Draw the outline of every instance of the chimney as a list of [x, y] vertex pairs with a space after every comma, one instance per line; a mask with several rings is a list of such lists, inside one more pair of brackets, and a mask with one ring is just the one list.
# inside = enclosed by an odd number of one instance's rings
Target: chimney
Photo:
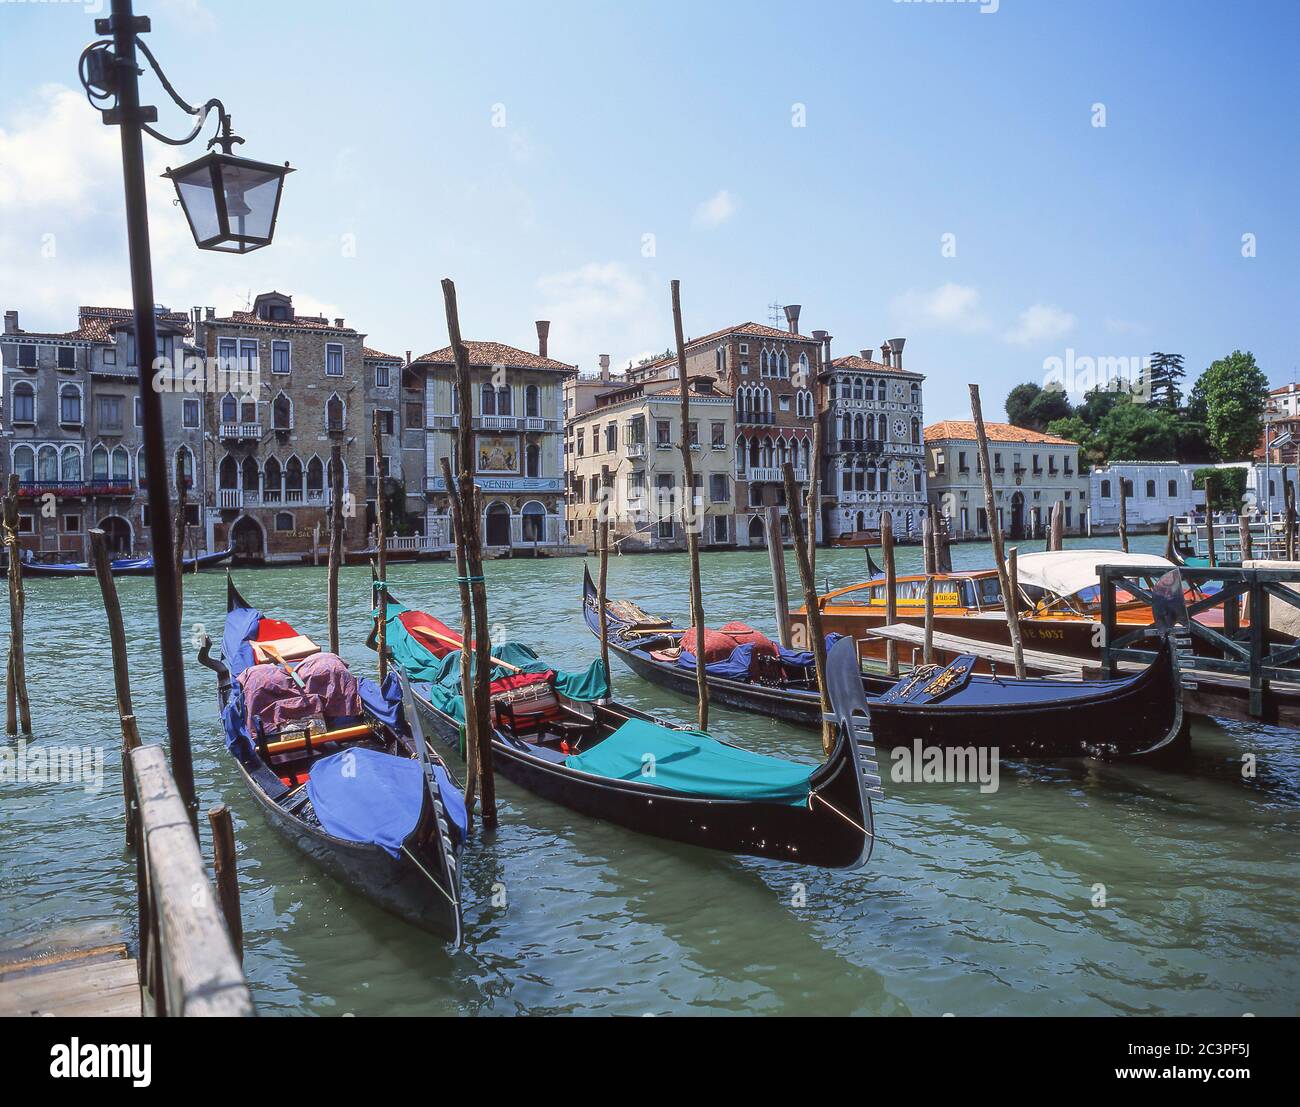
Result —
[[215, 308], [211, 306], [207, 306], [205, 309], [205, 318], [207, 321], [211, 321], [215, 320]]
[[610, 355], [606, 354], [599, 355], [600, 375], [601, 382], [610, 382]]
[[336, 317], [334, 320], [334, 325], [336, 329], [344, 329], [345, 321], [343, 317]]
[[412, 360], [411, 350], [405, 350], [405, 363], [409, 366]]
[[864, 361], [871, 362], [874, 349], [870, 348], [860, 350], [860, 355]]
[[537, 320], [535, 324], [536, 326], [538, 338], [538, 355], [544, 358], [548, 356], [548, 340], [550, 321], [544, 320]]
[[882, 343], [881, 350], [881, 363], [886, 366], [891, 366], [891, 351], [889, 341], [887, 340]]
[[19, 332], [19, 318], [17, 310], [7, 310], [4, 314], [4, 334], [15, 334]]
[[824, 369], [829, 370], [831, 366], [831, 345], [832, 336], [828, 333], [823, 331], [820, 338], [823, 348], [822, 353]]
[[903, 360], [902, 355], [905, 342], [905, 338], [895, 338], [888, 341], [893, 352], [893, 359], [892, 366], [897, 369], [903, 369]]
[[799, 318], [801, 309], [801, 305], [793, 304], [784, 306], [784, 311], [787, 319], [789, 332], [793, 334], [797, 334], [799, 330]]

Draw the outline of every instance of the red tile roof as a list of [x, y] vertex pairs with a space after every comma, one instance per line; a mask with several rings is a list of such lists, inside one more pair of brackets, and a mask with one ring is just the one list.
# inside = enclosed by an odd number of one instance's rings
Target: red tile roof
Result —
[[906, 377], [923, 378], [923, 374], [886, 365], [882, 363], [867, 360], [859, 355], [848, 355], [838, 358], [832, 359], [831, 365], [832, 369], [858, 370], [884, 374], [892, 374]]
[[[22, 338], [108, 343], [113, 341], [111, 330], [115, 325], [132, 322], [134, 315], [133, 309], [82, 305], [78, 310], [79, 325], [75, 330], [64, 332], [37, 332], [21, 330], [5, 337], [11, 340]], [[184, 334], [191, 333], [188, 312], [165, 312], [156, 317], [161, 321], [182, 325]]]
[[[1078, 445], [1072, 440], [1003, 423], [985, 422], [985, 431], [989, 441], [1012, 443]], [[975, 426], [972, 420], [946, 420], [925, 428], [924, 437], [927, 442], [953, 439], [967, 441], [976, 441]]]
[[[504, 344], [495, 342], [465, 341], [471, 367], [481, 367], [501, 365], [511, 368], [536, 369], [576, 372], [578, 367]], [[454, 360], [451, 347], [447, 346], [415, 358], [412, 364], [454, 365]]]
[[390, 355], [369, 347], [363, 345], [363, 358], [370, 360], [394, 361], [399, 362], [405, 360], [398, 356]]
[[315, 329], [331, 331], [342, 334], [357, 334], [356, 328], [348, 327], [340, 328], [333, 326], [329, 319], [323, 316], [297, 315], [291, 320], [271, 320], [258, 317], [254, 311], [236, 311], [225, 317], [218, 317], [206, 322], [239, 325], [252, 325], [288, 329]]

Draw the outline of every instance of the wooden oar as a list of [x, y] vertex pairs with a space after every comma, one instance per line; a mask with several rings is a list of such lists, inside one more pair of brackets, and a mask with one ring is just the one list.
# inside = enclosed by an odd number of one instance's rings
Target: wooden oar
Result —
[[[464, 648], [461, 640], [441, 633], [430, 626], [422, 625], [408, 628], [411, 632], [422, 632], [459, 649]], [[521, 668], [489, 654], [489, 661], [498, 666], [506, 668], [517, 673], [525, 671]]]
[[258, 642], [257, 645], [290, 676], [300, 689], [305, 689], [305, 682], [288, 663], [274, 646], [267, 642]]
[[[312, 746], [370, 735], [374, 730], [370, 724], [359, 724], [332, 731], [328, 731], [312, 736], [310, 740]], [[308, 738], [295, 738], [267, 744], [266, 749], [268, 755], [294, 751], [305, 748], [308, 742]]]

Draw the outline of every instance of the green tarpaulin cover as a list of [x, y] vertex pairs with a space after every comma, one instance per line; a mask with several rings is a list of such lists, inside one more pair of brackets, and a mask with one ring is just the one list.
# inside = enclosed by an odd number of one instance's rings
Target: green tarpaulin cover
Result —
[[[465, 717], [460, 681], [461, 654], [457, 648], [439, 660], [409, 633], [399, 617], [408, 608], [389, 600], [386, 624], [386, 643], [396, 662], [412, 682], [428, 682], [426, 697], [436, 707], [463, 725]], [[575, 701], [590, 702], [609, 697], [609, 682], [602, 663], [598, 658], [587, 670], [568, 672], [556, 670], [555, 687], [557, 692]], [[492, 655], [530, 673], [543, 672], [553, 668], [540, 660], [535, 652], [522, 643], [508, 642], [492, 648]], [[510, 675], [512, 671], [494, 665], [490, 676], [493, 680]]]
[[817, 767], [759, 754], [724, 744], [700, 732], [669, 729], [644, 720], [632, 719], [588, 752], [567, 757], [566, 766], [595, 775], [648, 784], [683, 793], [795, 805], [805, 805], [810, 788], [809, 779]]

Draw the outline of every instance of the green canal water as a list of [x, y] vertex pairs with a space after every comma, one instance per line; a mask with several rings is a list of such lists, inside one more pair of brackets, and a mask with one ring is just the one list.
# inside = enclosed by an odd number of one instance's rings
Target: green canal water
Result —
[[[1300, 735], [1232, 722], [1196, 724], [1190, 754], [1175, 766], [1110, 765], [1083, 761], [1003, 765], [998, 792], [984, 795], [975, 784], [888, 784], [876, 814], [880, 838], [871, 864], [858, 872], [828, 872], [735, 858], [648, 839], [543, 802], [501, 781], [501, 828], [472, 842], [464, 858], [467, 944], [457, 953], [366, 904], [317, 872], [265, 826], [223, 751], [211, 674], [191, 660], [188, 679], [198, 787], [204, 807], [225, 800], [235, 812], [248, 974], [259, 1011], [269, 1014], [753, 1013], [899, 1015], [1296, 1014], [1300, 992], [1300, 821]], [[109, 653], [96, 583], [84, 579], [28, 582], [28, 670], [38, 742], [43, 746], [98, 745], [106, 751], [103, 790], [94, 794], [79, 783], [0, 784], [0, 946], [38, 948], [84, 926], [118, 927], [134, 913], [134, 868], [122, 849], [120, 776]], [[495, 561], [487, 569], [493, 623], [562, 665], [587, 664], [598, 652], [580, 617], [581, 560]], [[707, 621], [741, 618], [772, 628], [766, 555], [735, 551], [702, 558]], [[164, 732], [151, 579], [118, 581], [129, 635], [135, 702], [146, 741], [162, 741]], [[325, 641], [325, 569], [239, 571], [236, 582], [251, 602]], [[660, 613], [682, 616], [687, 608], [684, 556], [616, 557], [609, 568], [609, 591]], [[780, 723], [715, 709], [715, 731], [759, 751], [814, 761], [818, 739]], [[420, 564], [390, 570], [395, 595], [453, 622], [459, 609], [448, 565]], [[374, 667], [366, 648], [368, 569], [342, 573], [344, 655], [359, 672]], [[219, 639], [224, 609], [224, 574], [212, 572], [186, 580], [186, 628]], [[616, 664], [615, 694], [638, 707], [690, 719], [691, 705], [638, 680]], [[862, 578], [862, 551], [821, 551], [818, 574], [834, 587]], [[989, 564], [987, 547], [959, 546], [953, 553], [959, 567]], [[917, 550], [902, 550], [900, 569], [917, 566]], [[1241, 772], [1247, 754], [1258, 760], [1254, 778]]]

